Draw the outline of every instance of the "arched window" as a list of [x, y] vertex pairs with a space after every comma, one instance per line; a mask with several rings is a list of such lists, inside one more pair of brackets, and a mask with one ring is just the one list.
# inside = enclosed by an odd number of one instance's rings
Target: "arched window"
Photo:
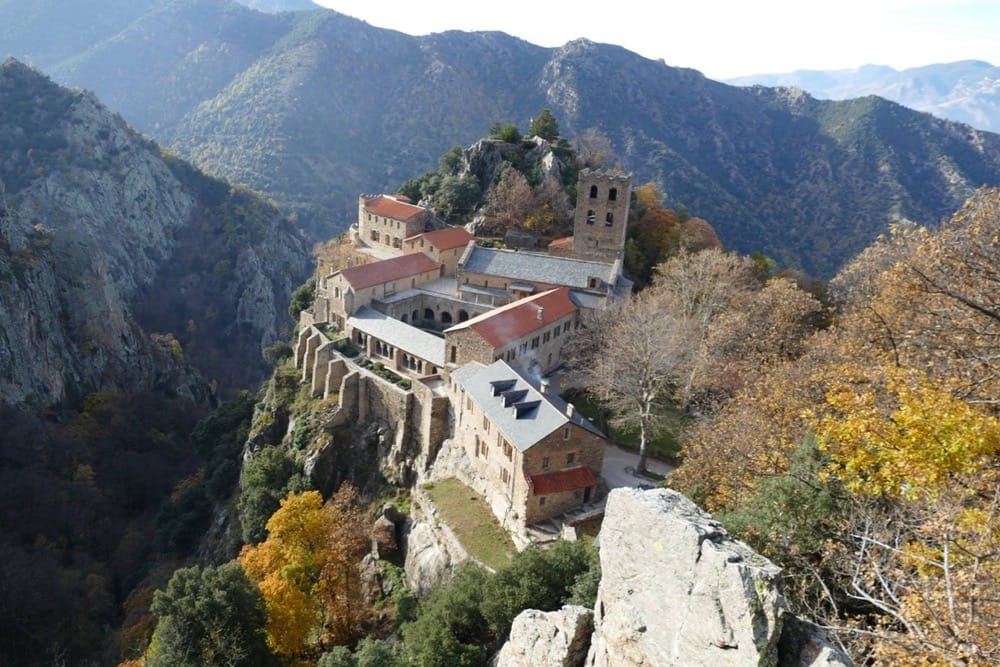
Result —
[[606, 213], [605, 221], [605, 225], [608, 226], [612, 226], [614, 221], [613, 218], [613, 213], [609, 211], [609, 212]]
[[411, 314], [411, 318], [414, 323], [416, 323], [419, 318], [419, 314], [418, 310], [413, 310]]
[[425, 308], [424, 311], [424, 319], [430, 321], [434, 321], [434, 311], [430, 308]]
[[469, 315], [468, 312], [463, 309], [464, 310], [459, 310], [458, 315], [458, 321], [461, 322], [467, 321], [469, 319]]
[[596, 217], [594, 210], [590, 209], [587, 212], [587, 216], [586, 220], [587, 224], [594, 224]]
[[598, 189], [596, 185], [592, 185], [590, 188], [589, 197], [592, 199], [596, 199], [598, 195]]
[[440, 320], [442, 324], [451, 324], [453, 320], [451, 314], [445, 311], [440, 314]]
[[401, 318], [401, 320], [403, 323], [407, 323], [408, 321], [408, 315], [404, 313]]
[[617, 199], [617, 188], [611, 188], [609, 191], [609, 198], [608, 196], [609, 201], [616, 201]]

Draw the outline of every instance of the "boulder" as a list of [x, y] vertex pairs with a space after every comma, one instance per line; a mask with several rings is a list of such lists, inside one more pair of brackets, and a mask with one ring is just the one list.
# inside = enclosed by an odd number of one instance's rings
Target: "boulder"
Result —
[[586, 658], [593, 626], [593, 611], [579, 606], [565, 606], [561, 610], [549, 612], [528, 609], [520, 613], [513, 622], [509, 639], [504, 645], [494, 661], [494, 667], [579, 667]]
[[595, 610], [595, 629], [586, 664], [594, 667], [711, 665], [715, 667], [777, 664], [784, 602], [777, 586], [780, 568], [727, 534], [720, 524], [682, 495], [670, 490], [615, 489], [610, 493], [600, 539], [601, 578]]
[[445, 545], [438, 539], [438, 535], [433, 526], [425, 522], [417, 521], [412, 524], [405, 540], [405, 571], [408, 585], [420, 596], [426, 596], [436, 584], [440, 582], [451, 569], [452, 561]]

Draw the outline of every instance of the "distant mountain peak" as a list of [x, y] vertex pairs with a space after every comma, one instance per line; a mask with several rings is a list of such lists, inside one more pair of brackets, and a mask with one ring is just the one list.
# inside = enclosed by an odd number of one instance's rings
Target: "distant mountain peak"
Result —
[[948, 63], [934, 64], [898, 70], [888, 66], [869, 64], [855, 69], [833, 70], [800, 70], [785, 73], [752, 75], [728, 80], [731, 85], [798, 86], [820, 99], [843, 100], [870, 95], [877, 95], [908, 107], [947, 119], [965, 123], [987, 131], [1000, 132], [1000, 69], [986, 61], [970, 59]]

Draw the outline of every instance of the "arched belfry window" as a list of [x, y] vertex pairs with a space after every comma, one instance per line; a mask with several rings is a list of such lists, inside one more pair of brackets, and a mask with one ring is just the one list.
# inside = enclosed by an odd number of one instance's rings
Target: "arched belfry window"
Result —
[[595, 210], [588, 210], [587, 213], [587, 219], [586, 217], [587, 224], [593, 224], [595, 223], [596, 215], [594, 211]]
[[616, 201], [617, 199], [617, 188], [611, 188], [609, 191], [609, 198], [608, 196], [609, 201]]
[[605, 221], [605, 225], [608, 226], [612, 226], [614, 221], [613, 218], [613, 213], [611, 212], [607, 212], [606, 214]]
[[589, 197], [592, 199], [596, 199], [598, 195], [598, 189], [596, 185], [592, 185], [590, 188], [590, 192]]

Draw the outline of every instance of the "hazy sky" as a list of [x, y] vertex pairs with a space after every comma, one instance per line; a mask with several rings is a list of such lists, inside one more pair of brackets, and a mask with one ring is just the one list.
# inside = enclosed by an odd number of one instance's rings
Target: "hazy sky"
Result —
[[976, 58], [1000, 65], [1000, 0], [643, 0], [609, 1], [610, 11], [603, 11], [600, 4], [584, 0], [575, 3], [538, 0], [463, 1], [367, 0], [313, 0], [320, 4], [376, 25], [418, 35], [447, 30], [500, 30], [542, 46], [559, 46], [578, 37], [620, 45], [649, 58], [662, 59], [669, 65], [695, 68], [716, 79], [755, 73], [775, 73], [803, 69], [845, 69], [867, 64], [889, 65], [898, 68]]

